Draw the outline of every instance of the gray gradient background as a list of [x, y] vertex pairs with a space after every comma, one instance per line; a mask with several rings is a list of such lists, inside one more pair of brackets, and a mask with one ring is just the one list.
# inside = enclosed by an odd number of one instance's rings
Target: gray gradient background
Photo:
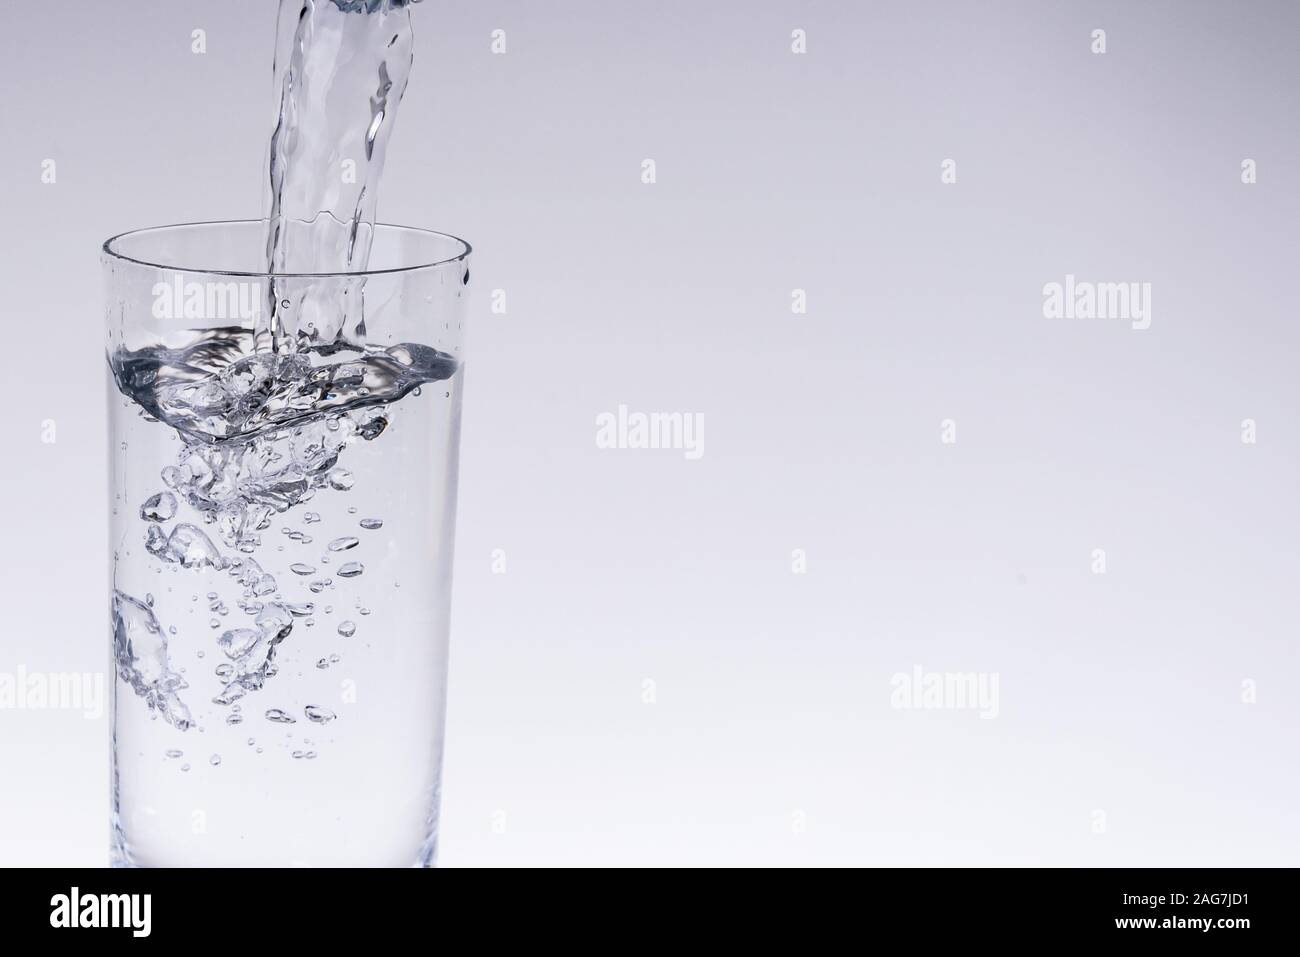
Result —
[[[430, 0], [416, 9], [416, 63], [379, 200], [381, 219], [446, 229], [475, 243], [442, 845], [443, 864], [1297, 864], [1298, 395], [1295, 273], [1300, 202], [1300, 6], [1283, 2], [651, 2]], [[7, 329], [2, 670], [101, 671], [105, 668], [105, 455], [98, 243], [115, 231], [160, 223], [257, 215], [269, 111], [274, 3], [243, 0], [5, 2], [0, 28], [0, 202], [7, 236], [0, 265]], [[70, 712], [0, 711], [0, 864], [101, 864], [107, 857], [107, 725]], [[889, 677], [914, 667], [1000, 673], [1000, 716], [892, 710]], [[1041, 287], [1065, 277], [1152, 282], [1153, 325], [1043, 319]], [[594, 417], [618, 406], [705, 415], [705, 454], [597, 449]], [[808, 290], [808, 315], [790, 313], [791, 289]], [[509, 314], [490, 313], [491, 289], [507, 290]], [[1109, 573], [1090, 574], [1091, 549], [1106, 549]], [[808, 54], [791, 55], [791, 29], [807, 30]], [[1107, 30], [1108, 54], [1089, 53], [1092, 29]], [[658, 184], [640, 183], [641, 159], [657, 160]], [[207, 55], [189, 52], [194, 27], [208, 31]], [[58, 184], [40, 183], [42, 159], [58, 161]], [[958, 184], [939, 183], [944, 158], [958, 161]], [[1258, 161], [1259, 183], [1239, 182], [1245, 157]], [[1258, 421], [1258, 444], [1240, 442], [1242, 419]], [[808, 573], [791, 574], [791, 550], [806, 549]], [[958, 443], [940, 444], [944, 418], [957, 420]], [[495, 28], [507, 30], [508, 54], [488, 50]], [[1241, 703], [1242, 680], [1258, 682], [1258, 704]], [[58, 443], [40, 443], [41, 420], [53, 418]], [[492, 574], [492, 549], [506, 550], [507, 574]]]

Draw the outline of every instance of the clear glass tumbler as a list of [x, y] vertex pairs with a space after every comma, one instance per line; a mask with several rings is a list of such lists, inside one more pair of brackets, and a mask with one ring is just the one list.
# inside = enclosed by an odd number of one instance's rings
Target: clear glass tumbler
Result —
[[110, 629], [116, 678], [112, 700], [112, 854], [116, 866], [429, 866], [436, 854], [469, 246], [452, 236], [405, 227], [377, 226], [365, 273], [268, 275], [264, 222], [244, 221], [160, 227], [118, 235], [105, 243], [111, 492]]

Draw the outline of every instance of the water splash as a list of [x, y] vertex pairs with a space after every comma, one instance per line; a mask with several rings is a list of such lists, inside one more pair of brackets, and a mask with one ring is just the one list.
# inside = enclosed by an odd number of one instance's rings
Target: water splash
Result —
[[115, 589], [112, 602], [111, 625], [114, 637], [114, 652], [118, 675], [169, 724], [183, 732], [194, 723], [190, 710], [176, 693], [188, 686], [183, 677], [171, 669], [166, 635], [154, 613], [146, 603]]
[[[160, 470], [166, 490], [150, 495], [140, 507], [146, 551], [161, 562], [193, 570], [225, 571], [245, 589], [238, 607], [254, 618], [253, 627], [223, 628], [216, 644], [228, 660], [214, 669], [223, 686], [211, 701], [230, 706], [277, 674], [277, 649], [315, 608], [283, 599], [277, 579], [252, 558], [274, 516], [298, 508], [322, 490], [345, 492], [354, 486], [353, 472], [338, 463], [351, 444], [376, 440], [390, 427], [390, 406], [427, 383], [450, 379], [459, 368], [455, 358], [420, 344], [369, 345], [364, 312], [364, 275], [374, 231], [377, 189], [395, 113], [406, 88], [412, 60], [411, 0], [281, 0], [275, 66], [277, 117], [270, 144], [266, 265], [277, 277], [258, 294], [269, 308], [253, 310], [250, 327], [225, 326], [169, 335], [168, 341], [133, 350], [121, 347], [107, 357], [117, 387], [149, 420], [172, 428], [181, 441], [176, 459]], [[119, 675], [173, 727], [185, 731], [195, 722], [177, 693], [187, 684], [170, 666], [166, 637], [150, 606], [115, 589], [111, 613]], [[187, 506], [210, 531], [185, 521], [164, 529]], [[362, 574], [362, 564], [351, 561], [337, 572], [345, 578]], [[224, 617], [230, 610], [214, 591], [209, 610]], [[289, 713], [272, 708], [265, 715], [271, 721], [293, 722]], [[330, 550], [348, 550], [359, 542], [335, 538]], [[320, 708], [311, 721], [332, 721], [333, 714]], [[302, 576], [315, 571], [296, 563], [289, 568]], [[224, 627], [216, 616], [207, 623], [215, 631]], [[305, 513], [304, 522], [320, 521], [319, 513]], [[213, 536], [235, 553], [223, 554]], [[310, 590], [332, 586], [328, 578]]]

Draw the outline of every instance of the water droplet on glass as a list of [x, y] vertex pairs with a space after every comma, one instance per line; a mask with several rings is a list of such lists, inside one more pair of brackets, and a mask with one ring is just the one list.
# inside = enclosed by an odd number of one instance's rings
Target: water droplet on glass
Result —
[[339, 568], [337, 574], [343, 578], [353, 578], [361, 575], [364, 570], [364, 566], [358, 562], [348, 562]]
[[362, 438], [367, 441], [373, 440], [383, 433], [388, 425], [388, 419], [381, 414], [376, 414], [360, 424], [358, 431]]
[[335, 468], [328, 473], [328, 482], [331, 488], [341, 491], [348, 491], [354, 486], [354, 478], [351, 472], [344, 468]]
[[244, 628], [225, 631], [218, 640], [219, 645], [229, 659], [236, 660], [244, 657], [263, 636], [262, 629]]
[[265, 715], [266, 719], [276, 723], [288, 724], [289, 723], [296, 723], [296, 719], [282, 709], [273, 709], [266, 710]]
[[220, 765], [221, 761], [220, 755], [215, 753], [210, 757], [209, 761], [212, 766]]
[[360, 520], [359, 524], [361, 528], [369, 530], [376, 530], [382, 528], [384, 520], [376, 518], [368, 518]]
[[310, 575], [315, 573], [316, 569], [312, 566], [301, 563], [295, 563], [290, 566], [290, 570], [296, 574], [302, 576]]
[[149, 497], [141, 506], [139, 512], [141, 519], [152, 522], [167, 522], [175, 516], [177, 509], [177, 499], [171, 492], [160, 492]]
[[304, 712], [308, 719], [317, 724], [326, 724], [336, 719], [336, 714], [330, 710], [314, 705], [308, 705], [304, 708]]
[[355, 537], [340, 537], [332, 541], [327, 545], [330, 551], [338, 552], [347, 550], [352, 548], [359, 544], [359, 539]]
[[354, 635], [356, 631], [356, 624], [350, 620], [345, 620], [339, 624], [337, 630], [340, 635], [344, 637], [350, 637]]
[[183, 523], [175, 526], [167, 540], [166, 546], [159, 556], [166, 561], [179, 564], [186, 568], [214, 567], [220, 569], [225, 566], [225, 560], [211, 540], [203, 531], [194, 525]]
[[159, 525], [154, 524], [150, 524], [146, 533], [145, 540], [145, 545], [146, 551], [152, 555], [160, 557], [166, 548], [167, 542], [167, 537]]

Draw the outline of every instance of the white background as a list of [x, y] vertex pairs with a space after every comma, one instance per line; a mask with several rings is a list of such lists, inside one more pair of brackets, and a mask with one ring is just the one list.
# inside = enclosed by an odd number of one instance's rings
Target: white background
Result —
[[[415, 9], [416, 62], [380, 198], [380, 219], [445, 229], [475, 244], [442, 843], [443, 864], [1296, 864], [1297, 854], [1297, 408], [1298, 10], [1294, 3], [938, 3], [428, 0]], [[111, 2], [6, 3], [0, 30], [0, 200], [7, 238], [0, 261], [6, 331], [1, 670], [103, 671], [106, 665], [104, 365], [98, 246], [107, 235], [143, 225], [257, 215], [270, 114], [274, 8], [257, 0]], [[107, 861], [107, 725], [69, 712], [0, 710], [0, 864], [99, 864]], [[1152, 325], [1042, 318], [1042, 287], [1069, 274], [1085, 280], [1151, 282]], [[892, 709], [890, 677], [914, 668], [999, 674], [999, 714]], [[597, 449], [595, 417], [618, 408], [702, 414], [705, 452]], [[807, 290], [808, 313], [791, 313], [793, 289]], [[491, 313], [491, 290], [506, 290], [507, 314]], [[207, 30], [207, 54], [191, 53], [193, 29]], [[791, 53], [793, 29], [807, 30], [807, 54]], [[506, 30], [507, 54], [490, 52], [492, 30]], [[1244, 158], [1257, 161], [1258, 183], [1241, 183]], [[1107, 53], [1090, 52], [1095, 28], [1107, 30]], [[656, 160], [657, 183], [640, 181], [645, 158]], [[942, 420], [956, 422], [957, 442], [940, 442]], [[1106, 550], [1106, 574], [1092, 573], [1093, 549]]]

